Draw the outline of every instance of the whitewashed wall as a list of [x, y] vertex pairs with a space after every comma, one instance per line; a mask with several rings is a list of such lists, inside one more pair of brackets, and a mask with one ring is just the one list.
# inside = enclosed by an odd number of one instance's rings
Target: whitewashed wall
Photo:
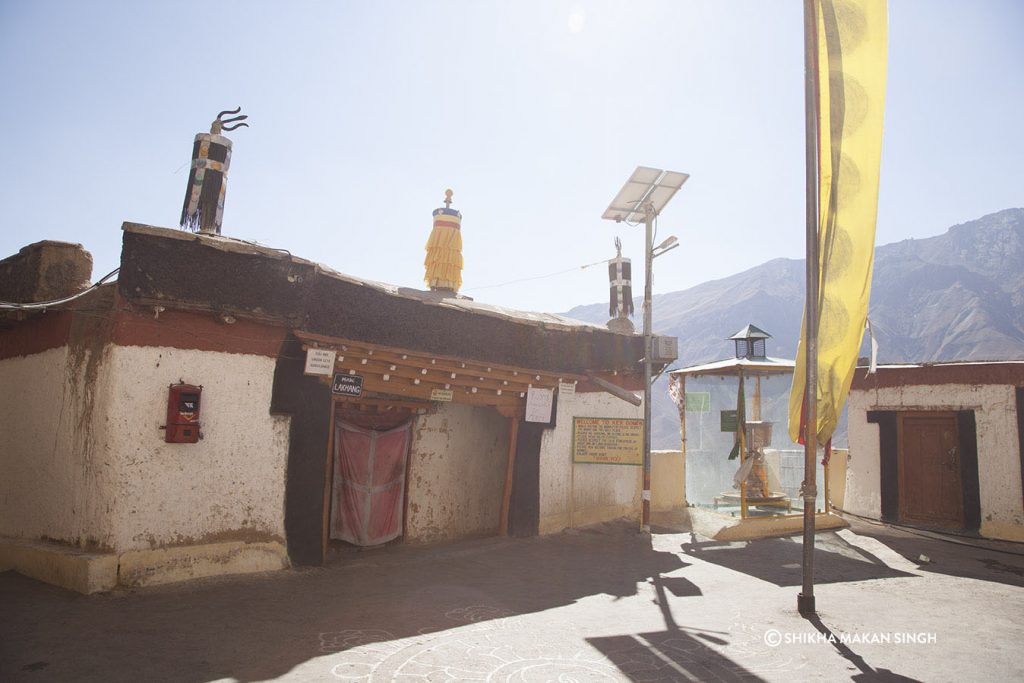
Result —
[[866, 421], [867, 410], [974, 410], [976, 423], [981, 515], [981, 535], [994, 538], [1024, 540], [1024, 506], [1022, 502], [1020, 459], [1014, 387], [1003, 385], [914, 385], [901, 387], [851, 391], [849, 407], [849, 431], [850, 457], [848, 465], [845, 508], [853, 513], [877, 518], [881, 512], [879, 426]]
[[635, 466], [592, 464], [573, 464], [571, 455], [573, 424], [573, 417], [597, 417], [643, 419], [643, 408], [628, 403], [603, 392], [587, 392], [565, 397], [559, 396], [556, 429], [545, 431], [542, 441], [540, 459], [540, 534], [553, 533], [567, 528], [583, 526], [627, 516], [639, 519], [642, 482], [642, 468]]
[[[33, 539], [45, 538], [117, 552], [230, 540], [284, 541], [284, 480], [287, 455], [288, 418], [268, 414], [275, 359], [258, 356], [148, 347], [107, 346], [98, 357], [64, 347], [25, 357], [0, 361], [0, 431], [10, 442], [0, 453], [0, 535]], [[179, 380], [204, 385], [202, 409], [203, 440], [196, 444], [166, 444], [160, 425], [165, 425], [168, 385]]]
[[438, 404], [436, 410], [415, 419], [410, 449], [406, 541], [414, 543], [427, 543], [497, 533], [507, 465], [509, 433], [509, 421], [491, 408], [449, 403]]
[[[113, 508], [113, 546], [119, 551], [232, 540], [284, 542], [284, 491], [288, 446], [289, 417], [269, 414], [275, 359], [262, 356], [158, 347], [117, 347], [109, 349], [109, 403], [102, 414], [109, 420], [102, 449], [116, 472], [108, 498]], [[196, 444], [171, 444], [164, 442], [168, 386], [179, 381], [203, 386], [200, 420], [203, 439]]]
[[46, 538], [82, 546], [108, 548], [113, 544], [112, 521], [106, 495], [114, 478], [111, 464], [105, 451], [94, 448], [106, 426], [92, 417], [99, 414], [96, 404], [103, 390], [96, 380], [102, 373], [103, 359], [92, 350], [63, 346], [33, 355], [0, 360], [0, 536], [34, 539]]

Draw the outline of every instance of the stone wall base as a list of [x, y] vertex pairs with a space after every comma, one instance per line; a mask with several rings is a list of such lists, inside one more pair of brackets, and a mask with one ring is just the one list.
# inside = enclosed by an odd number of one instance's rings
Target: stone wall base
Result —
[[137, 587], [177, 582], [197, 578], [278, 570], [290, 567], [284, 544], [273, 542], [248, 543], [237, 541], [183, 546], [150, 550], [129, 551], [123, 554], [86, 552], [76, 548], [51, 542], [4, 538], [0, 542], [0, 571], [13, 570], [26, 576], [84, 594], [109, 591], [118, 586]]

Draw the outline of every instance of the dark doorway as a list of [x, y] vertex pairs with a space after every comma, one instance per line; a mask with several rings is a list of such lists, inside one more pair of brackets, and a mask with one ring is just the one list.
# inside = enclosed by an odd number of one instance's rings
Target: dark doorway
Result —
[[901, 521], [932, 526], [957, 529], [964, 529], [964, 502], [960, 447], [956, 412], [931, 412], [927, 413], [905, 413], [900, 415], [898, 469], [900, 507], [899, 512]]

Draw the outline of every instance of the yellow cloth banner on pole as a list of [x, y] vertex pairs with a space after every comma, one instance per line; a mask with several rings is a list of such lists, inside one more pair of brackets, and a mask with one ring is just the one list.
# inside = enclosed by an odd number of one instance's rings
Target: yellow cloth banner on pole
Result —
[[[817, 335], [817, 440], [824, 445], [832, 436], [850, 389], [867, 317], [873, 262], [887, 65], [887, 9], [885, 0], [822, 0], [816, 4], [818, 59], [819, 254], [820, 260]], [[805, 329], [801, 333], [790, 399], [789, 432], [794, 441], [799, 440], [805, 383]]]

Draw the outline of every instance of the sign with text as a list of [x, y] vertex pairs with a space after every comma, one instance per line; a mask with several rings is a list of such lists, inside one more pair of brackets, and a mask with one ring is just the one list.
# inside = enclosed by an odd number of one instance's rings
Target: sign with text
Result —
[[431, 391], [430, 400], [442, 402], [451, 402], [453, 399], [453, 390], [437, 389], [436, 388]]
[[722, 410], [720, 413], [720, 432], [738, 432], [738, 414], [736, 410]]
[[352, 397], [360, 397], [362, 393], [363, 377], [358, 375], [339, 374], [334, 374], [334, 379], [332, 385], [332, 393], [336, 395], [340, 395]]
[[588, 463], [630, 465], [641, 466], [643, 462], [644, 421], [639, 419], [601, 418], [576, 417], [573, 421], [573, 431], [572, 450], [574, 463]]
[[317, 375], [330, 376], [334, 371], [334, 367], [336, 356], [336, 351], [331, 349], [325, 349], [311, 348], [307, 350], [304, 374], [309, 375]]
[[532, 387], [528, 389], [527, 396], [525, 414], [525, 421], [530, 422], [547, 423], [551, 423], [551, 418], [553, 398], [553, 389], [548, 389]]
[[559, 382], [559, 396], [565, 398], [575, 395], [576, 386], [576, 382]]

